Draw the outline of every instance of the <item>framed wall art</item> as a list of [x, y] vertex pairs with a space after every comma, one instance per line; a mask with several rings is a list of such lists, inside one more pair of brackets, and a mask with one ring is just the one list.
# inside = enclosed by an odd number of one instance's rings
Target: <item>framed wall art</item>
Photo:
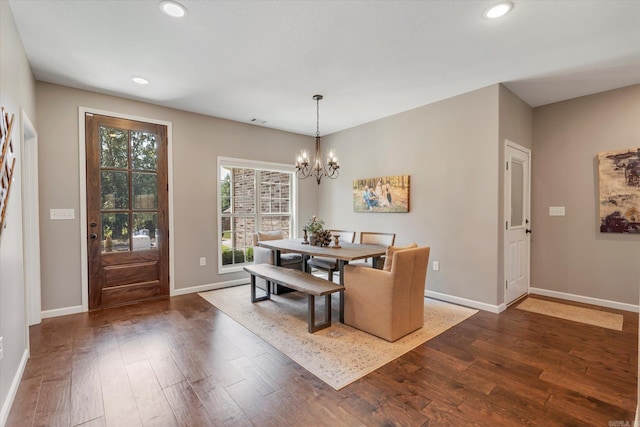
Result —
[[5, 225], [5, 221], [8, 201], [16, 160], [14, 156], [14, 149], [12, 139], [12, 131], [14, 120], [14, 114], [9, 115], [2, 106], [0, 109], [0, 236]]
[[353, 204], [354, 212], [376, 212], [399, 213], [405, 213], [409, 212], [410, 202], [410, 179], [409, 175], [397, 175], [395, 176], [389, 176], [357, 179], [353, 181]]
[[600, 231], [604, 233], [640, 233], [640, 148], [615, 151], [602, 152], [598, 154], [599, 166], [599, 201]]

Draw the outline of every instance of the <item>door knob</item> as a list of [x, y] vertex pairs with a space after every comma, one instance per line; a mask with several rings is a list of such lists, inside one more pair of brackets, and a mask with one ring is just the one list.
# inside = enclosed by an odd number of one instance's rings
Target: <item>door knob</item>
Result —
[[97, 223], [95, 222], [93, 222], [91, 223], [90, 224], [91, 227], [96, 227], [97, 225]]
[[90, 237], [92, 237], [90, 238], [94, 240], [98, 237], [96, 233], [92, 233]]
[[532, 230], [531, 229], [527, 229], [524, 231], [528, 234], [531, 234], [532, 232]]

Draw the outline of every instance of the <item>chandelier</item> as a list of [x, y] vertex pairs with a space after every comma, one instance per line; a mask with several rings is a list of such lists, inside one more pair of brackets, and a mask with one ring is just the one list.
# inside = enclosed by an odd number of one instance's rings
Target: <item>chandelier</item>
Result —
[[330, 150], [326, 165], [323, 160], [320, 144], [321, 139], [319, 129], [319, 101], [323, 99], [323, 95], [314, 95], [313, 98], [317, 104], [317, 130], [315, 140], [315, 152], [312, 162], [310, 159], [308, 150], [304, 149], [297, 155], [296, 164], [296, 174], [298, 178], [303, 179], [310, 177], [315, 177], [318, 185], [319, 185], [323, 176], [333, 179], [337, 178], [339, 174], [339, 164], [336, 156], [334, 150]]

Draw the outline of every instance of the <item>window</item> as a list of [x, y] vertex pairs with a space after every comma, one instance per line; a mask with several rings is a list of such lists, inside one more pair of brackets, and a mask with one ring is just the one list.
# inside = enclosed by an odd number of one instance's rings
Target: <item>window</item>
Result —
[[259, 231], [282, 230], [285, 238], [294, 237], [296, 203], [295, 196], [296, 192], [293, 166], [228, 158], [218, 158], [219, 181], [218, 194], [220, 239], [219, 244], [219, 268], [221, 272], [238, 271], [242, 265], [253, 262], [253, 234]]

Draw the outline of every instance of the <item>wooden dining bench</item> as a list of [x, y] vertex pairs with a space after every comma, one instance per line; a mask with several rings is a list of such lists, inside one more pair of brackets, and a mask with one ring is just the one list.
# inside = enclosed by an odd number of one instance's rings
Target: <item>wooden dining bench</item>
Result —
[[[312, 333], [330, 326], [331, 324], [331, 293], [340, 292], [340, 297], [342, 300], [344, 288], [340, 285], [304, 272], [267, 264], [244, 266], [244, 270], [251, 274], [251, 302], [253, 303], [271, 299], [270, 283], [279, 284], [306, 294], [308, 298], [308, 332]], [[325, 317], [324, 321], [320, 323], [316, 323], [315, 314], [315, 296], [325, 296]], [[266, 295], [261, 297], [256, 297], [256, 277], [259, 277], [267, 281], [266, 291]], [[344, 315], [340, 313], [341, 319]]]

